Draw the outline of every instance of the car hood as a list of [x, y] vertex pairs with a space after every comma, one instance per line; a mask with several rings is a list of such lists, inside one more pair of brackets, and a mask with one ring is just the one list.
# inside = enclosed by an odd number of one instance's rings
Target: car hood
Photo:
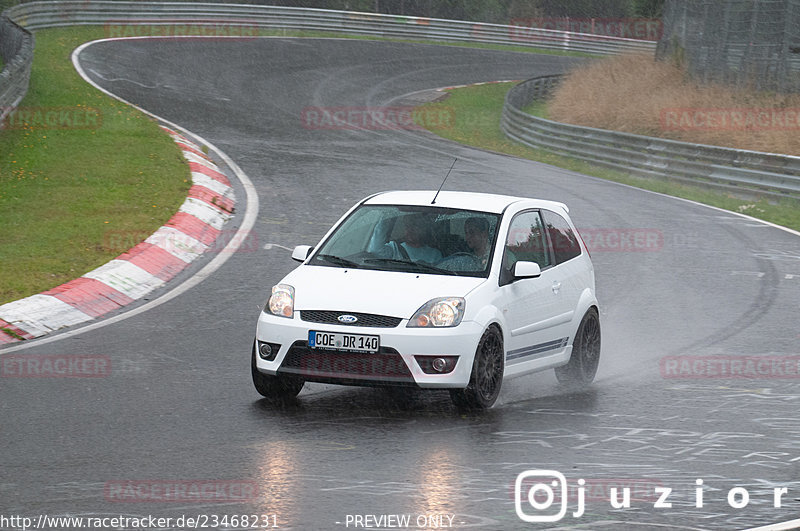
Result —
[[410, 318], [416, 310], [432, 298], [454, 296], [463, 297], [487, 279], [480, 278], [396, 272], [302, 265], [285, 277], [283, 283], [291, 285], [295, 288], [295, 310], [325, 310], [366, 313], [406, 318]]

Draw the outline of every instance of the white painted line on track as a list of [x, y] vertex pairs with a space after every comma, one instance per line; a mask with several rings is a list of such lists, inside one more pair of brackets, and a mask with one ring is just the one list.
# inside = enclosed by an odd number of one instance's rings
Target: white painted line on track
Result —
[[783, 531], [796, 529], [800, 529], [800, 518], [795, 520], [787, 521], [785, 522], [772, 524], [755, 528], [751, 528], [743, 531]]
[[48, 336], [33, 340], [24, 341], [2, 349], [3, 354], [31, 348], [71, 337], [116, 323], [145, 312], [172, 300], [199, 284], [219, 269], [245, 241], [255, 223], [259, 208], [258, 195], [252, 182], [240, 167], [225, 153], [210, 142], [186, 129], [174, 123], [144, 109], [108, 91], [89, 78], [79, 61], [79, 56], [82, 51], [91, 45], [103, 42], [138, 39], [150, 37], [133, 37], [129, 38], [107, 38], [88, 42], [76, 47], [71, 56], [72, 62], [79, 75], [88, 83], [103, 93], [138, 110], [175, 130], [186, 134], [190, 139], [206, 146], [220, 157], [231, 170], [242, 185], [245, 191], [245, 208], [242, 222], [234, 237], [230, 238], [224, 249], [199, 271], [156, 299], [130, 310], [91, 324], [53, 336]]
[[[764, 220], [759, 219], [745, 214], [727, 210], [722, 208], [702, 203], [692, 200], [648, 190], [629, 185], [622, 183], [614, 183], [622, 186], [632, 188], [660, 196], [677, 200], [704, 207], [712, 209], [752, 221], [761, 226], [767, 226], [781, 230], [796, 236], [800, 236], [800, 231], [799, 231], [783, 226]], [[605, 181], [609, 183], [614, 181]], [[751, 226], [749, 223], [747, 226]]]

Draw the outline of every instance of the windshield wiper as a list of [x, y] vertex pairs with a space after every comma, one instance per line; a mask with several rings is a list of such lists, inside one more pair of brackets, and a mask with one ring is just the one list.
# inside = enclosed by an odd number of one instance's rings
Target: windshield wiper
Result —
[[398, 259], [386, 258], [373, 258], [364, 260], [365, 263], [377, 263], [392, 264], [406, 266], [410, 266], [414, 268], [428, 272], [433, 272], [447, 275], [460, 276], [459, 272], [444, 269], [425, 263]]
[[332, 264], [344, 267], [359, 268], [359, 264], [341, 257], [333, 255], [327, 254], [319, 254], [316, 258]]

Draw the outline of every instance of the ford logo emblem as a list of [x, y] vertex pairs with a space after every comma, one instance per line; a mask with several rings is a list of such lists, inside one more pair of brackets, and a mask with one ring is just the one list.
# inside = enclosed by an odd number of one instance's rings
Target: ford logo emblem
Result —
[[338, 316], [337, 320], [340, 322], [345, 324], [349, 324], [354, 323], [358, 321], [358, 318], [353, 315], [346, 314]]

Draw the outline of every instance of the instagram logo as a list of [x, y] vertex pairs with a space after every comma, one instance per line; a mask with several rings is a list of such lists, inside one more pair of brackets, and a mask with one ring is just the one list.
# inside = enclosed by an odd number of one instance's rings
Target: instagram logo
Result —
[[[515, 510], [520, 519], [527, 522], [555, 522], [560, 520], [565, 516], [567, 509], [567, 482], [565, 476], [558, 471], [548, 470], [529, 470], [518, 475], [515, 484]], [[533, 514], [526, 513], [523, 507], [523, 501], [527, 501], [527, 504], [537, 512]], [[558, 512], [549, 511], [558, 498]]]
[[[528, 470], [518, 475], [515, 482], [514, 494], [517, 517], [526, 522], [557, 522], [566, 516], [570, 488], [564, 475], [557, 471], [549, 470]], [[577, 480], [573, 499], [577, 499], [577, 509], [570, 514], [575, 518], [584, 516], [587, 499], [596, 500], [605, 499], [613, 509], [629, 509], [634, 498], [632, 493], [635, 487], [637, 501], [652, 501], [652, 507], [656, 509], [670, 509], [674, 506], [670, 498], [673, 493], [673, 488], [662, 485], [660, 481], [651, 480], [617, 479], [605, 479], [588, 483], [582, 478]], [[736, 486], [728, 490], [727, 497], [728, 506], [734, 509], [744, 509], [750, 502], [750, 492], [745, 488]], [[705, 481], [697, 477], [694, 488], [695, 508], [704, 508]], [[782, 497], [788, 494], [788, 487], [774, 487], [771, 494], [774, 508], [782, 508]]]

